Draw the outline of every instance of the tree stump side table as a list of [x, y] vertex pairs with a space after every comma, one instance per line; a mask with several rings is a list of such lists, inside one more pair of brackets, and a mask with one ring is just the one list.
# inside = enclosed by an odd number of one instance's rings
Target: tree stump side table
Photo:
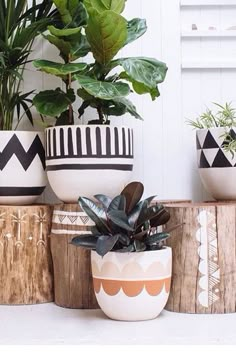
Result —
[[68, 308], [87, 309], [98, 309], [99, 307], [94, 292], [91, 268], [90, 251], [70, 244], [72, 238], [90, 232], [91, 228], [94, 224], [84, 211], [82, 211], [78, 204], [59, 204], [54, 207], [52, 222], [52, 228], [50, 237], [51, 241], [51, 250], [53, 259], [54, 279], [54, 285], [55, 303], [59, 306]]
[[53, 283], [52, 260], [50, 250], [49, 234], [51, 227], [52, 207], [48, 205], [10, 206], [6, 206], [0, 205], [0, 304], [10, 305], [17, 304], [36, 304], [54, 301], [53, 290]]
[[183, 226], [173, 232], [167, 243], [172, 249], [173, 255], [173, 263], [172, 282], [170, 294], [166, 309], [174, 312], [206, 314], [217, 313], [232, 313], [236, 312], [236, 203], [209, 202], [205, 203], [187, 203], [169, 204], [165, 205], [171, 215], [171, 219], [168, 226], [176, 224], [183, 223]]

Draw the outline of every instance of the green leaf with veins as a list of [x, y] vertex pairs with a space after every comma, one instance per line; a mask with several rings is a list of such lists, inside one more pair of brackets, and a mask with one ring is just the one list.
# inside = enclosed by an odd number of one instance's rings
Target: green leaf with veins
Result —
[[147, 30], [146, 20], [144, 19], [135, 18], [128, 22], [127, 27], [128, 32], [127, 35], [127, 39], [125, 45], [126, 45], [134, 41], [142, 36]]
[[88, 41], [91, 47], [92, 52], [94, 57], [97, 62], [104, 65], [114, 58], [119, 51], [124, 46], [127, 39], [127, 21], [120, 15], [112, 11], [106, 11], [100, 14], [96, 10], [92, 9], [90, 12], [90, 16], [88, 21], [88, 25], [86, 28], [86, 33]]
[[86, 76], [76, 75], [75, 76], [75, 77], [83, 89], [89, 93], [91, 95], [97, 98], [103, 99], [106, 100], [116, 99], [127, 96], [130, 92], [130, 89], [128, 84], [119, 82], [114, 83], [103, 81], [99, 81]]
[[57, 90], [47, 90], [40, 92], [36, 95], [35, 96], [33, 100], [33, 103], [40, 114], [47, 116], [51, 116], [54, 117], [58, 116], [63, 112], [67, 110], [68, 106], [74, 102], [75, 98], [74, 92], [71, 88], [67, 93], [63, 92], [60, 88], [55, 89]]
[[62, 77], [72, 73], [76, 73], [77, 72], [82, 71], [88, 66], [84, 63], [72, 63], [64, 64], [53, 62], [46, 60], [35, 60], [33, 63], [36, 68], [42, 71], [53, 75]]
[[81, 27], [73, 28], [71, 28], [59, 29], [52, 25], [47, 27], [49, 28], [48, 29], [51, 34], [57, 37], [65, 37], [70, 36], [76, 34], [77, 34], [81, 31]]

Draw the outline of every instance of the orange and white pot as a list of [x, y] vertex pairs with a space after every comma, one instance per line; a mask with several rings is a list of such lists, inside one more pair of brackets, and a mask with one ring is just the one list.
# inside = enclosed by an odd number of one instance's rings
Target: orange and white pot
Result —
[[99, 305], [104, 313], [110, 318], [115, 320], [132, 321], [147, 320], [156, 318], [164, 308], [168, 299], [171, 281], [172, 259], [172, 253], [171, 248], [166, 247], [161, 250], [140, 252], [128, 253], [109, 252], [103, 257], [99, 256], [94, 250], [91, 254], [92, 271], [95, 294]]

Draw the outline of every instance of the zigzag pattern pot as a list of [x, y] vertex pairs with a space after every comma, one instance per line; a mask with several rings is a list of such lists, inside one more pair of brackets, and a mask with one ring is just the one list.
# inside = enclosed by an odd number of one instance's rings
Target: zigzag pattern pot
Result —
[[83, 126], [67, 126], [55, 127], [46, 129], [46, 164], [48, 179], [53, 190], [59, 199], [67, 203], [77, 202], [79, 196], [84, 196], [92, 198], [96, 194], [101, 193], [112, 196], [118, 195], [126, 184], [129, 182], [133, 168], [133, 130], [125, 127], [113, 127], [107, 126], [85, 125]]
[[156, 318], [164, 308], [168, 299], [171, 281], [172, 257], [172, 253], [171, 248], [165, 248], [161, 250], [131, 253], [108, 252], [104, 257], [99, 256], [94, 250], [91, 254], [92, 272], [95, 292], [98, 303], [105, 314], [112, 319], [118, 320], [131, 321], [146, 320]]
[[[236, 153], [233, 157], [230, 152], [226, 152], [223, 147], [225, 142], [224, 141], [225, 128], [212, 128], [210, 129], [202, 129], [198, 130], [196, 135], [197, 147], [197, 154], [199, 173], [203, 184], [207, 191], [217, 200], [236, 200]], [[236, 129], [231, 129], [231, 135], [236, 137]]]
[[44, 133], [40, 132], [18, 131], [1, 131], [0, 134], [0, 204], [8, 204], [19, 205], [32, 204], [41, 194], [45, 188], [47, 182], [45, 168]]

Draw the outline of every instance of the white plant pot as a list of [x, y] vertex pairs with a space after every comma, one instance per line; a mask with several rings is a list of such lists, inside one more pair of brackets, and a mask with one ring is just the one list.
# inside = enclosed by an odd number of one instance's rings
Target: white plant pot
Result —
[[118, 195], [124, 187], [130, 180], [133, 168], [133, 136], [132, 129], [125, 127], [116, 127], [97, 125], [82, 125], [80, 126], [60, 126], [46, 129], [46, 158], [47, 174], [49, 182], [54, 192], [61, 201], [68, 203], [77, 203], [79, 196], [85, 196], [91, 198], [96, 194], [105, 194], [112, 197]]
[[164, 308], [168, 299], [171, 281], [172, 257], [172, 249], [167, 247], [161, 250], [131, 253], [125, 253], [109, 252], [103, 257], [99, 256], [94, 250], [91, 253], [92, 273], [96, 298], [103, 312], [110, 318], [115, 320], [132, 321], [147, 320], [156, 318]]
[[45, 188], [47, 181], [45, 169], [44, 132], [22, 131], [1, 131], [0, 134], [0, 204], [6, 204], [19, 205], [32, 204], [41, 194]]
[[[211, 195], [211, 196], [217, 200], [236, 200], [236, 153], [233, 158], [231, 152], [226, 152], [223, 148], [225, 128], [212, 128], [210, 129], [201, 129], [196, 132], [197, 146], [197, 157], [200, 177], [205, 188]], [[236, 133], [236, 129], [232, 129], [235, 133]]]

